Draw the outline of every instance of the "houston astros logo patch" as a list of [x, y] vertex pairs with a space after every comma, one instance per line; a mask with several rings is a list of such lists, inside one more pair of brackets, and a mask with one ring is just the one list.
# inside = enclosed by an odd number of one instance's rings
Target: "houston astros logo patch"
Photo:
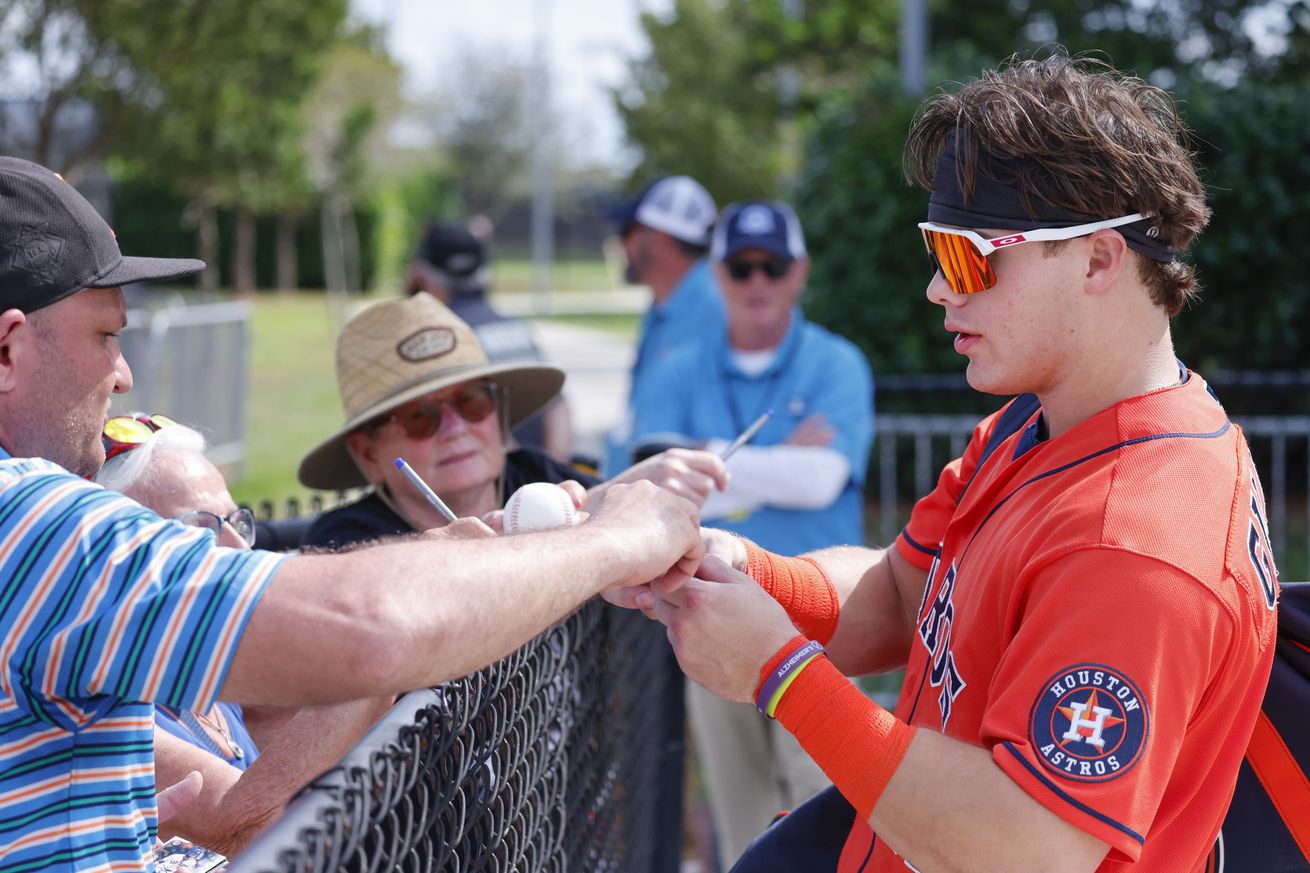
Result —
[[1126, 772], [1137, 763], [1149, 732], [1149, 712], [1138, 687], [1123, 674], [1104, 665], [1080, 663], [1061, 671], [1048, 680], [1032, 710], [1030, 736], [1034, 748], [1047, 768], [1066, 778], [1086, 782], [1108, 781]]

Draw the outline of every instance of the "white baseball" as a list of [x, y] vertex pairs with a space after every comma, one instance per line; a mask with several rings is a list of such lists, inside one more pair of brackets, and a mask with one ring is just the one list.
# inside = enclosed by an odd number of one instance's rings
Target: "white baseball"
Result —
[[568, 492], [555, 484], [544, 482], [526, 484], [513, 493], [505, 505], [503, 518], [505, 534], [512, 534], [575, 525], [578, 519], [578, 513]]

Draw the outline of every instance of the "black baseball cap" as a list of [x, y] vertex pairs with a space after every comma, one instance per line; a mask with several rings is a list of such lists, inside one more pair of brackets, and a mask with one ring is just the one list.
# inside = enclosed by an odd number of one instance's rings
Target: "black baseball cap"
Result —
[[59, 175], [35, 163], [11, 157], [0, 157], [0, 312], [15, 308], [30, 314], [86, 288], [111, 288], [138, 282], [180, 279], [202, 271], [206, 265], [201, 260], [123, 257], [111, 228], [80, 193]]
[[489, 282], [488, 258], [485, 245], [462, 224], [445, 221], [431, 221], [427, 225], [417, 253], [417, 258], [432, 269], [438, 282], [456, 293], [485, 289]]

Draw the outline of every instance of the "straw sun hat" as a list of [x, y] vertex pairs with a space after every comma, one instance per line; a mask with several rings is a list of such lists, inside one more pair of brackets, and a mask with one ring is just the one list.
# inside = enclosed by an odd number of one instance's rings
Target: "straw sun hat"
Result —
[[508, 414], [503, 426], [515, 425], [545, 405], [559, 392], [565, 379], [563, 372], [551, 366], [520, 363], [491, 364], [478, 342], [474, 331], [445, 305], [424, 292], [408, 298], [391, 299], [370, 305], [345, 324], [336, 344], [337, 383], [345, 415], [345, 425], [304, 457], [298, 471], [299, 482], [312, 489], [339, 490], [368, 484], [346, 446], [346, 436], [361, 425], [416, 398], [458, 383], [490, 377], [507, 392]]

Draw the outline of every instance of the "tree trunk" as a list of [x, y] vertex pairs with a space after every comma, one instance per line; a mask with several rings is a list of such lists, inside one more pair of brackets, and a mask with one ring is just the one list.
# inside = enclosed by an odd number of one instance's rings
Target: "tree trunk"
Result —
[[219, 269], [217, 264], [219, 243], [219, 232], [216, 209], [213, 203], [206, 198], [197, 204], [197, 225], [199, 256], [208, 266], [201, 275], [201, 290], [208, 294], [216, 293], [219, 285]]
[[246, 297], [253, 295], [256, 290], [255, 261], [255, 241], [256, 219], [252, 211], [246, 207], [238, 207], [236, 215], [233, 262], [233, 284], [235, 293], [239, 296]]
[[276, 240], [276, 275], [278, 292], [284, 294], [294, 293], [298, 286], [298, 271], [296, 237], [298, 217], [291, 213], [282, 213], [277, 217]]

